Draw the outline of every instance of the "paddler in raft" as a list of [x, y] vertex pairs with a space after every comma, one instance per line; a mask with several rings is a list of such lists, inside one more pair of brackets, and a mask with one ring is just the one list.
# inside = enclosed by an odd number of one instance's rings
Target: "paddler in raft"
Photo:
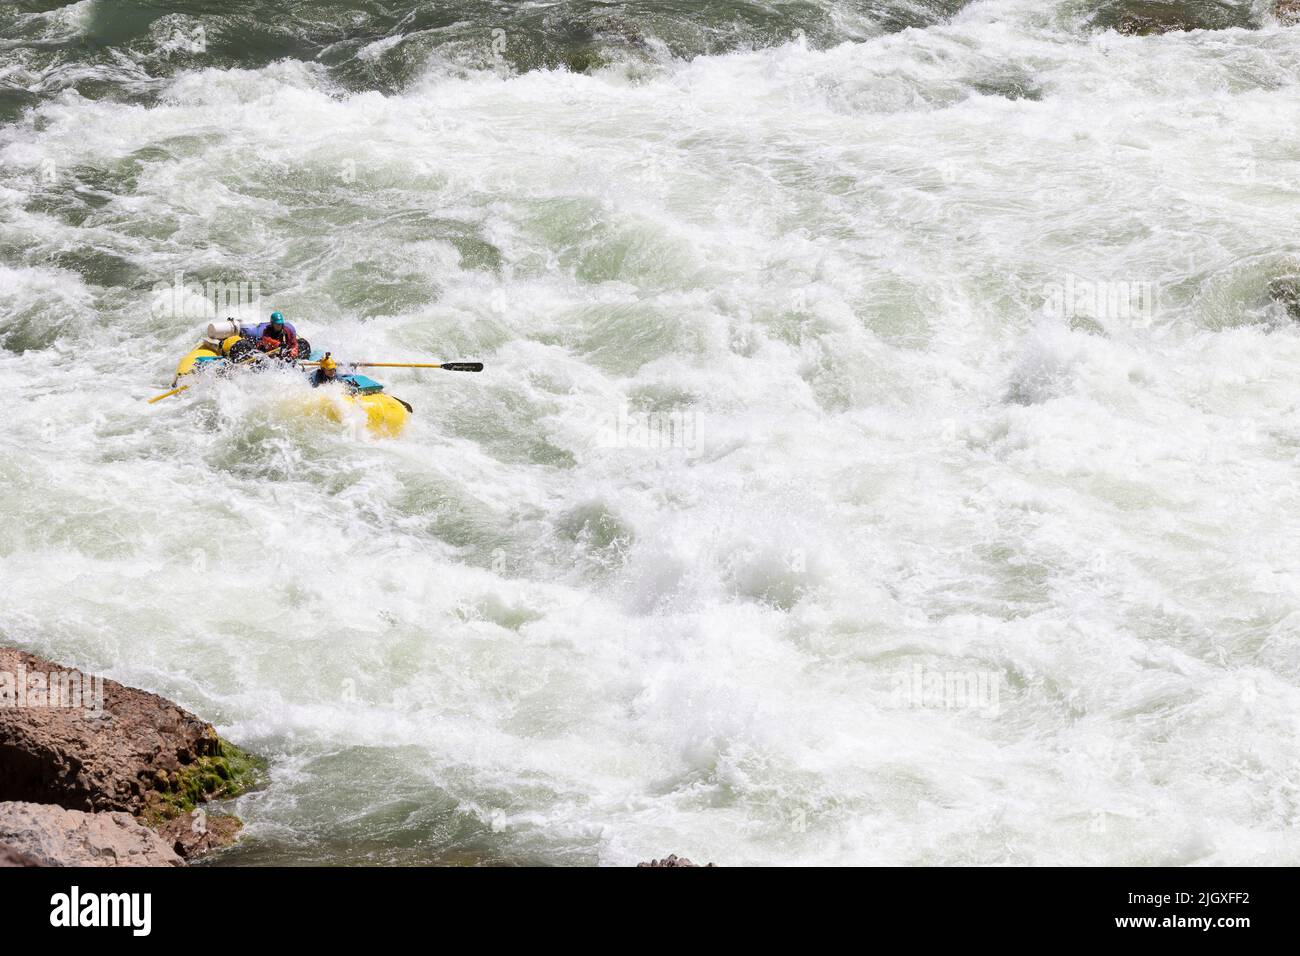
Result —
[[294, 361], [299, 357], [299, 341], [294, 329], [286, 325], [283, 314], [277, 310], [271, 313], [270, 320], [263, 330], [256, 346], [259, 351], [284, 360]]
[[326, 353], [315, 372], [310, 376], [310, 381], [313, 388], [326, 384], [337, 383], [337, 363], [332, 358], [331, 353]]

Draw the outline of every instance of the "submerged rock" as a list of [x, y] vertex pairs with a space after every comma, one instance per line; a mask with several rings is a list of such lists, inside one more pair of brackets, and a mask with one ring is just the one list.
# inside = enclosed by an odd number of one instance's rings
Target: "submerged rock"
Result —
[[1219, 30], [1235, 28], [1254, 29], [1261, 25], [1254, 4], [1249, 0], [1106, 0], [1091, 18], [1090, 25], [1103, 29], [1114, 29], [1121, 34], [1142, 36], [1197, 30]]
[[[701, 865], [694, 863], [686, 858], [680, 858], [674, 854], [671, 854], [661, 860], [657, 859], [653, 859], [648, 862], [641, 862], [637, 864], [637, 868], [684, 867], [700, 867]], [[711, 861], [710, 863], [702, 865], [707, 868], [716, 867]]]
[[1300, 275], [1279, 276], [1269, 282], [1269, 296], [1271, 300], [1283, 306], [1293, 320], [1300, 321]]
[[1275, 14], [1282, 23], [1289, 24], [1300, 23], [1300, 0], [1277, 0], [1275, 8]]
[[0, 802], [0, 840], [9, 850], [33, 862], [17, 865], [68, 866], [181, 866], [184, 862], [161, 837], [125, 812], [88, 813], [53, 805], [24, 802]]
[[199, 813], [188, 813], [155, 823], [154, 828], [181, 858], [189, 860], [209, 852], [233, 844], [243, 823], [237, 818], [229, 815], [206, 815]]

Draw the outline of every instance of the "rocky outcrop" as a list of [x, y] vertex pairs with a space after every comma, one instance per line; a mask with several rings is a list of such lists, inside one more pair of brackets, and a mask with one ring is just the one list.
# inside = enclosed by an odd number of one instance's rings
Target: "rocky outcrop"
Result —
[[24, 802], [0, 802], [0, 842], [39, 865], [50, 866], [180, 866], [184, 862], [159, 835], [125, 812], [88, 813], [53, 805]]
[[1300, 23], [1300, 0], [1277, 0], [1275, 8], [1275, 14], [1280, 21], [1285, 24], [1295, 24]]
[[[700, 865], [694, 863], [686, 858], [679, 858], [675, 854], [671, 854], [661, 860], [655, 859], [648, 862], [641, 862], [637, 864], [637, 868], [682, 867], [700, 867]], [[716, 864], [710, 863], [702, 865], [705, 867], [714, 867]]]
[[98, 815], [129, 814], [166, 834], [168, 853], [187, 857], [232, 842], [240, 824], [235, 818], [193, 813], [202, 801], [237, 795], [255, 783], [259, 769], [250, 757], [220, 739], [210, 724], [159, 696], [61, 666], [15, 649], [0, 648], [0, 801], [53, 805], [68, 810]]
[[1091, 18], [1091, 25], [1101, 29], [1113, 29], [1123, 34], [1140, 36], [1197, 30], [1220, 30], [1234, 28], [1254, 29], [1261, 25], [1254, 3], [1249, 0], [1105, 0]]
[[[0, 699], [0, 801], [34, 801], [87, 811], [113, 810], [140, 814], [159, 801], [193, 803], [205, 794], [216, 795], [229, 788], [232, 770], [225, 746], [210, 725], [161, 697], [69, 669], [17, 650], [0, 648], [0, 675], [13, 675], [7, 683], [26, 698], [7, 707]], [[77, 686], [78, 700], [53, 701], [55, 686]]]

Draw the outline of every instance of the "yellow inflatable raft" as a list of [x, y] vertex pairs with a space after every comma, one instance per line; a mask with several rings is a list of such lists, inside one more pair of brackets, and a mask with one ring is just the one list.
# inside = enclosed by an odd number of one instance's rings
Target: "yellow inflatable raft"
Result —
[[[390, 437], [401, 434], [412, 411], [409, 405], [383, 392], [383, 385], [361, 374], [339, 374], [336, 380], [339, 386], [325, 385], [295, 402], [295, 411], [343, 424], [350, 419], [354, 408], [364, 412], [366, 429], [377, 436]], [[230, 358], [232, 350], [246, 335], [220, 333], [233, 331], [218, 325], [209, 326], [207, 337], [181, 359], [176, 368], [176, 385], [182, 377], [211, 370], [232, 369], [251, 360]], [[311, 359], [316, 360], [319, 356], [312, 352]]]

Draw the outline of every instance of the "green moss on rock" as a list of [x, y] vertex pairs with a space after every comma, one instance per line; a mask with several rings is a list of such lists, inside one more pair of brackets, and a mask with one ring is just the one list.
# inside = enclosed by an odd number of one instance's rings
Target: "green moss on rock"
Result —
[[159, 774], [148, 798], [144, 818], [156, 824], [193, 811], [200, 803], [236, 797], [258, 786], [265, 774], [265, 762], [218, 737], [217, 753], [200, 757], [169, 774]]

